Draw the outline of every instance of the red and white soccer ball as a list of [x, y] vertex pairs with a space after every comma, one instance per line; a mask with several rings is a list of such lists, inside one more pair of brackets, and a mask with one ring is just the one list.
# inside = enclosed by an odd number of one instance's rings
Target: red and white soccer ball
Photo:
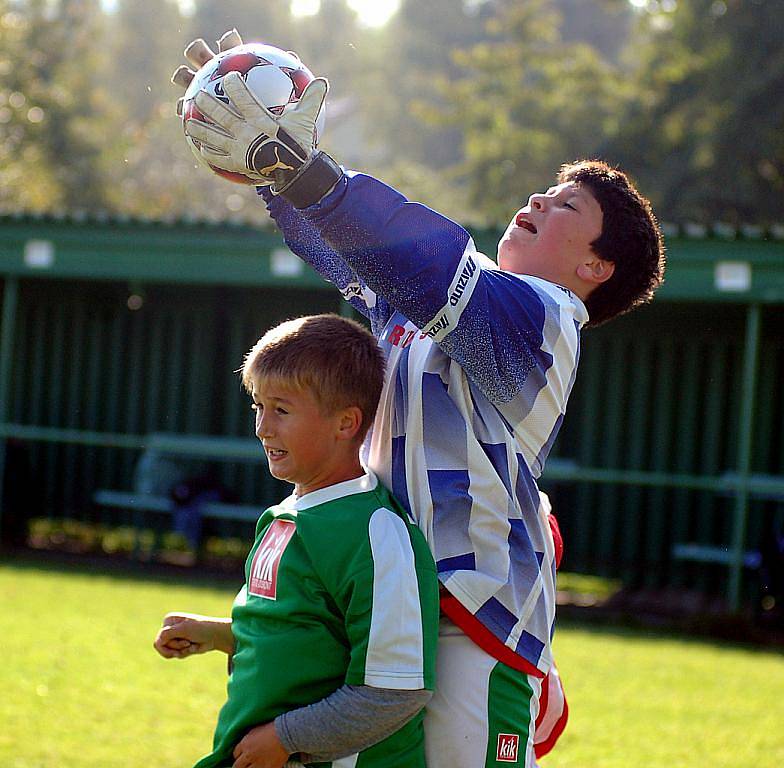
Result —
[[[279, 115], [283, 114], [297, 102], [308, 83], [315, 77], [295, 54], [265, 44], [251, 43], [238, 46], [216, 56], [199, 69], [185, 93], [182, 112], [183, 123], [191, 117], [210, 123], [193, 101], [200, 90], [205, 90], [229, 105], [229, 100], [224, 94], [222, 84], [223, 77], [230, 71], [238, 71], [257, 99], [273, 113]], [[199, 150], [200, 143], [186, 134], [187, 140], [197, 158], [217, 174], [234, 182], [246, 184], [257, 184], [259, 182], [241, 173], [228, 171], [212, 166], [204, 160]], [[322, 134], [325, 120], [323, 105], [316, 122], [316, 139]]]

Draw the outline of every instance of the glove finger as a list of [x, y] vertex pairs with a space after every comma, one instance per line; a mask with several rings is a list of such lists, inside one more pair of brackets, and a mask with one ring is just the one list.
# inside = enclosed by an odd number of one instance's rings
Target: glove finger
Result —
[[[209, 164], [227, 170], [237, 171], [236, 163], [227, 154], [205, 145], [200, 146], [200, 154]], [[244, 172], [245, 169], [240, 169]]]
[[241, 37], [237, 30], [234, 28], [223, 34], [219, 40], [217, 40], [219, 52], [223, 52], [231, 48], [241, 45], [243, 42]]
[[176, 69], [171, 78], [172, 83], [183, 88], [187, 88], [195, 76], [195, 72], [185, 65], [181, 65]]
[[176, 105], [176, 113], [178, 117], [182, 117], [185, 99], [182, 97], [177, 100]]
[[202, 38], [198, 38], [190, 43], [185, 49], [184, 54], [190, 63], [199, 69], [216, 55]]
[[293, 111], [299, 114], [305, 115], [311, 118], [314, 122], [317, 117], [326, 97], [329, 87], [326, 78], [316, 78], [307, 85]]
[[301, 59], [296, 52], [289, 50], [288, 49], [287, 53], [292, 56], [298, 61], [301, 63]]
[[269, 185], [274, 182], [270, 178], [264, 177], [250, 169], [243, 167], [238, 167], [236, 162], [230, 157], [215, 151], [208, 147], [204, 146], [200, 148], [200, 153], [205, 162], [211, 166], [235, 173], [240, 173], [250, 179], [256, 184], [263, 185]]
[[186, 135], [198, 142], [222, 154], [229, 154], [235, 139], [215, 126], [209, 125], [199, 120], [193, 119], [186, 120], [184, 128]]
[[[328, 90], [328, 82], [323, 78], [317, 78], [310, 82], [303, 92], [299, 101], [285, 114], [285, 125], [287, 133], [297, 137], [296, 140], [307, 155], [315, 147], [317, 139], [316, 134], [316, 121]], [[279, 133], [279, 137], [283, 140], [283, 136]]]
[[226, 133], [235, 136], [240, 124], [244, 122], [243, 118], [219, 100], [207, 92], [202, 90], [197, 93], [194, 100], [197, 107], [204, 116], [221, 128]]
[[238, 72], [228, 72], [222, 82], [225, 94], [242, 117], [253, 121], [254, 127], [260, 128], [271, 135], [277, 131], [277, 121], [264, 105], [257, 100]]

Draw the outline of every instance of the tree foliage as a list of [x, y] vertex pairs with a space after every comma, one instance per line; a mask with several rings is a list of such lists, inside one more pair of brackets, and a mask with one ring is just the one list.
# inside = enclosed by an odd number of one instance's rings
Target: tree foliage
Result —
[[650, 0], [643, 10], [621, 0], [403, 0], [400, 10], [383, 29], [364, 29], [343, 0], [323, 0], [315, 16], [294, 18], [284, 0], [194, 0], [187, 16], [178, 0], [11, 0], [0, 0], [0, 207], [33, 210], [87, 209], [150, 216], [265, 216], [252, 191], [215, 178], [197, 164], [186, 144], [173, 107], [179, 92], [167, 81], [188, 41], [200, 35], [210, 42], [234, 25], [249, 39], [258, 39], [297, 51], [313, 71], [330, 77], [327, 130], [322, 144], [344, 163], [379, 175], [409, 194], [466, 221], [500, 224], [532, 192], [547, 186], [561, 162], [597, 155], [626, 168], [651, 198], [662, 219], [769, 223], [782, 219], [781, 197], [784, 190], [784, 46], [780, 45], [784, 0]]
[[633, 95], [624, 117], [625, 128], [613, 146], [621, 161], [634, 167], [666, 217], [675, 220], [712, 220], [770, 222], [782, 218], [781, 196], [784, 189], [784, 51], [781, 22], [784, 17], [784, 0], [681, 0], [676, 3], [662, 3], [641, 18], [634, 45], [627, 51], [627, 63], [633, 74]]
[[101, 37], [101, 17], [96, 0], [63, 0], [56, 4], [32, 0], [24, 6], [5, 2], [0, 17], [0, 34], [2, 38], [2, 67], [5, 73], [3, 90], [7, 120], [0, 138], [0, 155], [4, 160], [2, 167], [2, 198], [5, 203], [42, 210], [54, 207], [88, 208], [101, 205], [104, 195], [101, 161], [103, 143], [102, 128], [111, 106], [98, 80], [102, 65], [102, 53], [93, 43]]
[[486, 21], [487, 38], [473, 47], [454, 54], [462, 75], [446, 87], [453, 107], [447, 120], [462, 127], [465, 177], [472, 207], [492, 222], [501, 223], [534, 192], [550, 185], [560, 164], [577, 158], [592, 156], [618, 131], [618, 113], [625, 97], [624, 83], [617, 69], [603, 59], [594, 47], [582, 42], [565, 42], [562, 35], [563, 16], [551, 0], [534, 0], [524, 3], [505, 0], [494, 3], [494, 13]]

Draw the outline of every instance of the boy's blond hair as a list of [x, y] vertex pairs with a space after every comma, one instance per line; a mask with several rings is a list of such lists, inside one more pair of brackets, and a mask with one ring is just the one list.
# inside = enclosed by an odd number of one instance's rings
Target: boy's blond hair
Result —
[[332, 314], [302, 317], [284, 322], [266, 332], [246, 355], [241, 372], [243, 386], [252, 395], [255, 383], [267, 380], [277, 381], [300, 390], [310, 390], [324, 413], [329, 414], [346, 407], [355, 406], [360, 407], [363, 417], [358, 439], [364, 438], [374, 418], [383, 385], [385, 360], [374, 336], [362, 325], [352, 320]]

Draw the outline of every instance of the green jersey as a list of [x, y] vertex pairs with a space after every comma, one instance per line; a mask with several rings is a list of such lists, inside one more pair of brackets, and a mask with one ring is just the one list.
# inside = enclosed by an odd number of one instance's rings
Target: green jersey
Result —
[[[257, 524], [255, 541], [246, 562], [246, 582], [235, 599], [231, 617], [235, 649], [226, 702], [219, 715], [212, 753], [197, 763], [196, 768], [231, 768], [233, 748], [249, 730], [287, 712], [321, 700], [345, 684], [404, 690], [433, 689], [438, 621], [438, 590], [435, 564], [422, 534], [390, 494], [371, 473], [359, 478], [318, 490], [299, 498], [291, 497], [264, 512]], [[422, 712], [399, 731], [357, 755], [330, 763], [334, 766], [417, 768], [425, 765]]]

